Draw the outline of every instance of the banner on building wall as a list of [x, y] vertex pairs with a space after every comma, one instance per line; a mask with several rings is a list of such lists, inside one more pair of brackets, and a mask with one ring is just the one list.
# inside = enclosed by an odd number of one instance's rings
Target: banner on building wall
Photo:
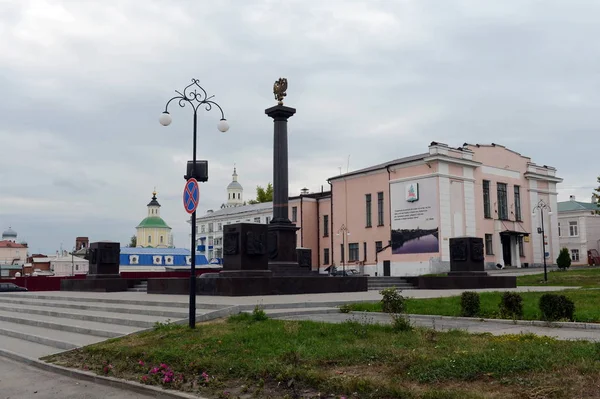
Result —
[[439, 252], [439, 227], [437, 183], [436, 178], [429, 178], [411, 181], [390, 183], [391, 227], [392, 254], [408, 254], [431, 253]]

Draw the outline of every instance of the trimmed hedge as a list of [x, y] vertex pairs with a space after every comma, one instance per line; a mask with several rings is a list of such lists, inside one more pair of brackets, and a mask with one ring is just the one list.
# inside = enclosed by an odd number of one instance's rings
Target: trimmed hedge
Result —
[[557, 321], [566, 319], [570, 321], [574, 321], [575, 304], [564, 295], [549, 294], [545, 294], [541, 296], [539, 303], [539, 307], [542, 314], [542, 319], [546, 321]]

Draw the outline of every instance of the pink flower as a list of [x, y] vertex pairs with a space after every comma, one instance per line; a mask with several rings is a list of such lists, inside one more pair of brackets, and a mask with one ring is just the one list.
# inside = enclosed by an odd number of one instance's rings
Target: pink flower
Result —
[[163, 383], [170, 383], [172, 380], [170, 376], [165, 376], [163, 380]]
[[139, 360], [138, 363], [140, 366], [144, 366], [146, 364], [141, 360]]
[[155, 367], [151, 369], [150, 372], [152, 374], [156, 374], [161, 370], [157, 367]]
[[160, 365], [161, 370], [162, 369], [167, 369], [168, 367], [166, 364], [162, 363]]
[[141, 378], [143, 382], [147, 382], [148, 381], [148, 377], [145, 375], [141, 377]]
[[205, 382], [209, 382], [209, 375], [205, 372], [203, 372], [201, 376], [202, 377], [204, 378]]

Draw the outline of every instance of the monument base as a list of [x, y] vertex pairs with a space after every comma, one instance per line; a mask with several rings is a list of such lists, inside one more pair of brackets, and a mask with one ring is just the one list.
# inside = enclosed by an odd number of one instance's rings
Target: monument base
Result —
[[446, 277], [409, 277], [405, 279], [414, 286], [419, 289], [469, 289], [504, 288], [516, 288], [517, 284], [516, 276], [490, 276], [470, 273], [470, 275], [449, 275]]
[[[196, 279], [196, 290], [198, 295], [227, 296], [289, 295], [294, 294], [307, 294], [341, 292], [359, 292], [368, 290], [367, 277], [332, 277], [319, 275], [315, 276], [297, 276], [290, 278], [286, 276], [238, 277], [233, 277], [219, 273], [219, 275]], [[152, 294], [171, 294], [188, 295], [190, 280], [183, 278], [167, 278], [163, 279], [149, 279], [147, 293]]]
[[61, 280], [61, 291], [76, 291], [99, 292], [117, 292], [126, 291], [130, 288], [134, 288], [135, 284], [141, 281], [136, 279], [112, 278], [106, 278], [103, 277], [99, 278], [89, 278], [78, 280]]

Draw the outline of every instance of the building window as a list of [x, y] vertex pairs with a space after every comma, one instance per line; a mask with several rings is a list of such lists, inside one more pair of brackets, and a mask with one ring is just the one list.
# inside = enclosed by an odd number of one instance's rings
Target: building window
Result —
[[371, 212], [372, 206], [372, 201], [371, 194], [367, 194], [365, 195], [366, 217], [366, 227], [372, 227], [372, 210]]
[[494, 255], [493, 248], [493, 235], [491, 234], [485, 234], [485, 243], [486, 255]]
[[297, 206], [293, 206], [295, 207], [292, 207], [292, 222], [296, 222], [297, 220]]
[[329, 248], [325, 248], [324, 250], [323, 257], [323, 263], [324, 265], [328, 265], [329, 263]]
[[231, 199], [231, 193], [228, 193], [228, 199]]
[[76, 265], [75, 268], [76, 271], [80, 270], [79, 269], [79, 265]]
[[519, 252], [519, 256], [521, 257], [525, 257], [524, 248], [524, 241], [523, 236], [518, 236], [517, 239]]
[[518, 221], [522, 221], [521, 207], [520, 200], [520, 187], [518, 186], [514, 186], [514, 194], [515, 214], [515, 220]]
[[561, 224], [562, 223], [558, 222], [558, 236], [560, 237], [562, 236], [561, 231]]
[[498, 218], [501, 220], [508, 220], [507, 194], [507, 185], [504, 183], [497, 183], [497, 189], [498, 211]]
[[490, 181], [486, 180], [483, 180], [483, 195], [484, 213], [484, 217], [487, 218], [491, 218], [491, 212], [490, 191]]
[[162, 236], [160, 236], [160, 243], [162, 244], [164, 241], [164, 237]]
[[571, 260], [575, 262], [578, 262], [580, 258], [579, 253], [579, 249], [571, 249]]
[[206, 225], [202, 224], [204, 225], [201, 225], [201, 233], [205, 233], [206, 229]]
[[383, 203], [384, 193], [382, 192], [378, 192], [377, 197], [378, 195], [378, 226], [383, 226], [384, 224], [384, 209]]
[[357, 243], [350, 243], [349, 246], [349, 261], [351, 262], [355, 262], [359, 260], [359, 244]]
[[363, 244], [363, 261], [367, 262], [367, 244], [365, 241]]
[[271, 219], [271, 218], [267, 216], [266, 219], [266, 224], [269, 224]]
[[148, 236], [148, 243], [151, 243], [151, 236]]
[[209, 223], [208, 226], [208, 231], [209, 233], [213, 232], [213, 223]]
[[376, 253], [377, 253], [381, 252], [383, 248], [382, 241], [376, 241], [375, 243], [375, 247]]
[[569, 223], [569, 236], [573, 237], [578, 236], [578, 224], [576, 221], [572, 221], [570, 222]]
[[238, 200], [241, 199], [241, 195], [242, 194], [238, 193]]
[[254, 220], [255, 223], [260, 223], [260, 217], [255, 217]]
[[323, 235], [324, 237], [328, 237], [329, 235], [329, 215], [324, 215], [323, 218]]
[[222, 231], [222, 223], [218, 223], [217, 226], [218, 231]]

